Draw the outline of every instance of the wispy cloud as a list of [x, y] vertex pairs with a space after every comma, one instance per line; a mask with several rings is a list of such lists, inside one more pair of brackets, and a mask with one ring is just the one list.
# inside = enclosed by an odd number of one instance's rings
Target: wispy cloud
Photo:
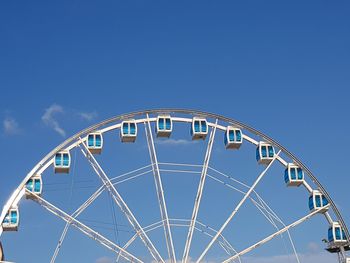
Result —
[[[251, 263], [271, 263], [292, 262], [297, 262], [295, 258], [295, 255], [276, 255], [278, 256], [262, 257], [244, 257], [244, 262]], [[335, 257], [329, 253], [324, 252], [321, 252], [317, 253], [298, 254], [299, 259], [301, 262], [316, 263], [324, 263], [335, 262]]]
[[81, 119], [88, 121], [91, 121], [95, 119], [95, 117], [96, 119], [98, 115], [96, 111], [92, 111], [94, 112], [79, 112], [78, 115]]
[[110, 263], [114, 262], [112, 258], [104, 256], [105, 257], [101, 257], [97, 259], [96, 259], [95, 263]]
[[[197, 261], [193, 260], [190, 256], [187, 261], [189, 263], [193, 263]], [[164, 261], [167, 263], [170, 263], [171, 261], [172, 260], [168, 259]], [[213, 261], [206, 261], [206, 263], [216, 263]], [[182, 262], [181, 260], [177, 260], [176, 263], [180, 263]], [[152, 263], [156, 263], [156, 261], [154, 260], [152, 260]]]
[[61, 127], [59, 123], [54, 117], [57, 113], [63, 113], [64, 111], [63, 107], [57, 104], [53, 104], [48, 108], [46, 109], [44, 114], [41, 119], [42, 119], [43, 123], [49, 127], [50, 127], [60, 135], [65, 138], [66, 134], [65, 130]]
[[189, 145], [199, 142], [197, 141], [188, 140], [182, 139], [168, 139], [164, 140], [156, 139], [155, 142], [156, 144], [163, 145], [175, 145], [173, 146], [180, 145]]
[[[251, 256], [241, 258], [243, 262], [250, 263], [270, 263], [293, 262], [297, 262], [294, 253], [289, 255], [264, 256]], [[322, 251], [321, 252], [313, 253], [298, 254], [300, 262], [317, 263], [324, 263], [335, 262], [335, 255]], [[113, 259], [109, 257], [101, 257], [96, 260], [95, 263], [109, 263], [113, 262]], [[227, 257], [218, 259], [206, 261], [207, 263], [211, 263], [220, 262]], [[188, 262], [190, 263], [195, 262], [195, 260], [189, 258]], [[170, 260], [165, 260], [166, 263], [170, 262]], [[154, 263], [157, 262], [153, 260], [150, 262]], [[176, 261], [180, 263], [182, 261], [178, 260]]]
[[21, 130], [20, 130], [18, 122], [12, 117], [6, 117], [3, 122], [3, 130], [6, 135], [14, 135], [19, 134]]

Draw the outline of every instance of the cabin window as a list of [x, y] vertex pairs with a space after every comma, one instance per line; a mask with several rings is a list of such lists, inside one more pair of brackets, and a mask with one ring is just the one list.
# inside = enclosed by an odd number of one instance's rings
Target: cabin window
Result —
[[295, 168], [291, 168], [290, 171], [291, 176], [291, 180], [296, 180], [296, 169]]
[[94, 145], [94, 135], [90, 134], [88, 137], [88, 145], [89, 147], [93, 147]]
[[60, 166], [61, 164], [61, 154], [56, 154], [55, 160], [55, 164], [56, 166]]
[[236, 141], [240, 141], [238, 142], [242, 141], [241, 131], [240, 130], [236, 130], [235, 132], [236, 136]]
[[303, 179], [303, 172], [301, 168], [297, 168], [298, 179], [301, 180]]
[[170, 118], [166, 118], [166, 128], [167, 130], [171, 130], [171, 119]]
[[31, 179], [29, 179], [27, 183], [26, 188], [30, 191], [32, 191], [33, 187], [33, 180]]
[[207, 126], [206, 121], [201, 121], [201, 132], [206, 133], [207, 131]]
[[34, 187], [34, 191], [36, 192], [40, 192], [41, 188], [41, 181], [39, 179], [35, 179]]
[[17, 222], [17, 212], [15, 211], [11, 211], [11, 222], [12, 224], [16, 224]]
[[341, 232], [340, 227], [335, 227], [335, 239], [337, 240], [341, 240]]
[[199, 133], [200, 131], [199, 125], [199, 121], [195, 121], [194, 124], [194, 129], [196, 133]]
[[333, 235], [333, 230], [334, 229], [330, 228], [328, 230], [328, 239], [330, 242], [334, 240]]
[[229, 132], [229, 139], [231, 142], [234, 141], [234, 132], [235, 131], [231, 130]]
[[130, 134], [135, 135], [136, 133], [136, 127], [135, 123], [130, 123]]
[[321, 199], [320, 195], [316, 195], [315, 197], [316, 201], [316, 207], [322, 207], [321, 203]]
[[162, 118], [160, 118], [158, 122], [159, 128], [160, 130], [164, 130], [164, 119]]
[[64, 153], [63, 156], [63, 166], [69, 166], [69, 155], [66, 153]]

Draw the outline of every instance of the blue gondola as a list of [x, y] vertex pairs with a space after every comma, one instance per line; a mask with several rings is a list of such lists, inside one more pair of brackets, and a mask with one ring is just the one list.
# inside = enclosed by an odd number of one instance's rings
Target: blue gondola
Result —
[[63, 151], [56, 153], [54, 160], [54, 169], [55, 173], [69, 173], [71, 160], [69, 151]]
[[241, 129], [232, 127], [233, 126], [228, 126], [225, 133], [224, 137], [224, 141], [226, 149], [239, 149], [242, 144], [243, 140], [243, 137]]
[[13, 207], [11, 208], [10, 208], [4, 219], [2, 223], [2, 227], [4, 231], [16, 231], [18, 230], [19, 222], [19, 212], [18, 207]]
[[[42, 180], [41, 175], [35, 175], [28, 180], [26, 184], [26, 188], [27, 190], [40, 196], [42, 193]], [[33, 197], [34, 196], [30, 194], [26, 194], [26, 198], [28, 199], [32, 199]]]
[[95, 132], [87, 135], [87, 147], [92, 154], [100, 154], [102, 150], [103, 144], [103, 137], [101, 133], [99, 132]]
[[288, 167], [285, 169], [284, 179], [288, 187], [289, 186], [300, 186], [304, 181], [304, 173], [302, 169], [296, 165], [292, 163], [290, 163], [286, 166]]
[[205, 140], [208, 133], [208, 125], [206, 120], [207, 119], [194, 117], [192, 121], [191, 130], [191, 132], [192, 140], [196, 140], [200, 139]]
[[156, 131], [157, 137], [170, 137], [172, 130], [172, 120], [170, 116], [159, 116], [157, 117], [156, 126]]
[[120, 133], [121, 141], [124, 142], [135, 142], [137, 135], [137, 126], [135, 121], [134, 120], [130, 120], [128, 121], [123, 121], [121, 125]]
[[344, 230], [343, 231], [339, 223], [340, 222], [333, 222], [333, 224], [329, 227], [328, 232], [328, 240], [330, 245], [339, 245], [343, 244], [347, 242], [347, 239]]
[[328, 203], [329, 203], [325, 196], [319, 191], [315, 189], [309, 197], [309, 207], [310, 211], [314, 211], [317, 210], [322, 213], [327, 211], [328, 209]]
[[256, 160], [257, 160], [259, 164], [269, 164], [273, 158], [275, 154], [275, 151], [273, 146], [269, 144], [264, 142], [260, 142], [256, 150]]

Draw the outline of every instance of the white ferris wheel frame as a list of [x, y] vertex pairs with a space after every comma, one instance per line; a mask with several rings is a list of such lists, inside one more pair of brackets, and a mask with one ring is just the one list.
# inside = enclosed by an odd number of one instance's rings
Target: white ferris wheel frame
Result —
[[[210, 248], [220, 238], [224, 240], [222, 233], [239, 209], [248, 198], [270, 167], [276, 160], [287, 168], [288, 164], [280, 155], [280, 152], [292, 160], [294, 164], [298, 165], [313, 182], [329, 202], [328, 206], [334, 213], [347, 238], [347, 243], [339, 247], [340, 259], [345, 259], [344, 246], [350, 244], [349, 231], [338, 209], [329, 194], [316, 177], [300, 160], [280, 144], [261, 132], [249, 126], [235, 120], [219, 115], [202, 111], [181, 109], [156, 109], [135, 112], [121, 115], [108, 119], [79, 132], [65, 141], [50, 152], [38, 163], [33, 168], [14, 191], [5, 205], [0, 216], [0, 222], [2, 222], [10, 208], [17, 205], [25, 194], [33, 195], [36, 202], [65, 221], [66, 226], [60, 238], [64, 238], [70, 224], [113, 251], [127, 260], [133, 262], [143, 262], [138, 258], [125, 250], [135, 237], [140, 237], [153, 258], [158, 262], [165, 262], [148, 236], [146, 230], [139, 223], [111, 181], [85, 144], [87, 135], [93, 132], [104, 133], [121, 128], [122, 121], [132, 119], [138, 124], [144, 124], [151, 163], [162, 220], [157, 227], [163, 227], [170, 262], [177, 262], [170, 228], [172, 220], [168, 216], [157, 156], [151, 127], [151, 123], [157, 121], [157, 117], [149, 117], [153, 115], [173, 114], [171, 117], [172, 122], [192, 123], [193, 118], [173, 116], [174, 114], [198, 116], [215, 120], [214, 122], [207, 122], [208, 127], [211, 127], [205, 158], [203, 164], [192, 216], [188, 223], [188, 233], [182, 259], [183, 263], [188, 261], [193, 233], [198, 224], [197, 217], [204, 186], [208, 174], [209, 162], [216, 130], [226, 131], [227, 126], [233, 126], [247, 131], [275, 147], [278, 152], [244, 195], [244, 196], [219, 230], [214, 232], [209, 243], [196, 261], [198, 263], [203, 259]], [[27, 181], [36, 174], [41, 174], [53, 164], [55, 154], [60, 151], [69, 151], [75, 148], [79, 148], [101, 180], [103, 184], [88, 200], [71, 215], [66, 213], [41, 197], [27, 190], [25, 186]], [[109, 192], [115, 202], [120, 208], [135, 231], [135, 235], [124, 247], [120, 247], [97, 232], [77, 220], [76, 217], [97, 198], [104, 188]], [[249, 247], [231, 256], [222, 262], [230, 262], [301, 223], [320, 212], [316, 210], [295, 221]], [[242, 139], [256, 146], [260, 145], [259, 141], [243, 133]], [[322, 212], [330, 225], [334, 222], [328, 210]], [[302, 184], [310, 194], [315, 190], [304, 180]], [[4, 229], [0, 225], [0, 237]], [[59, 246], [55, 252], [54, 257], [58, 254]]]

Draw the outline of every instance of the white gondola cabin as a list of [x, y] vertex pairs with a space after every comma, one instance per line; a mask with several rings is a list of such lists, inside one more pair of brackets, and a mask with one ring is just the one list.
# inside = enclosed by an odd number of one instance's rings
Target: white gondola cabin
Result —
[[16, 231], [18, 230], [19, 222], [19, 212], [18, 207], [13, 207], [11, 208], [10, 208], [3, 221], [2, 226], [3, 230], [6, 231]]
[[69, 173], [70, 167], [71, 159], [69, 151], [62, 151], [57, 153], [56, 154], [54, 160], [54, 169], [55, 173]]
[[137, 135], [137, 125], [135, 121], [134, 120], [130, 120], [128, 121], [123, 121], [121, 125], [120, 132], [121, 141], [124, 142], [135, 142]]
[[[42, 192], [42, 180], [41, 175], [35, 175], [28, 180], [26, 184], [26, 189], [31, 192], [37, 195], [41, 196]], [[28, 199], [32, 199], [34, 196], [30, 194], [26, 193], [26, 198]]]
[[309, 197], [309, 208], [311, 212], [318, 210], [318, 211], [322, 213], [327, 211], [328, 209], [328, 203], [329, 203], [325, 196], [319, 191], [315, 189]]
[[256, 160], [257, 160], [259, 164], [264, 164], [268, 165], [272, 160], [274, 158], [275, 152], [274, 148], [273, 146], [269, 144], [264, 142], [260, 142], [256, 150]]
[[191, 130], [191, 132], [192, 140], [196, 140], [201, 139], [205, 140], [208, 133], [208, 125], [206, 120], [207, 119], [194, 117], [192, 121]]
[[347, 239], [344, 230], [343, 231], [339, 223], [340, 222], [333, 222], [333, 224], [329, 227], [328, 232], [328, 237], [329, 245], [332, 246], [341, 245], [347, 242]]
[[239, 149], [243, 142], [242, 133], [241, 129], [232, 127], [233, 126], [228, 126], [225, 133], [224, 137], [224, 141], [226, 149]]
[[284, 179], [287, 186], [300, 186], [304, 181], [304, 173], [302, 169], [298, 166], [292, 163], [290, 163], [286, 166], [288, 167], [285, 169]]
[[103, 144], [103, 137], [101, 133], [99, 132], [95, 132], [87, 135], [86, 141], [87, 147], [92, 154], [100, 154], [102, 150]]
[[170, 137], [172, 130], [172, 120], [170, 116], [159, 116], [157, 117], [156, 126], [156, 133], [157, 137]]

